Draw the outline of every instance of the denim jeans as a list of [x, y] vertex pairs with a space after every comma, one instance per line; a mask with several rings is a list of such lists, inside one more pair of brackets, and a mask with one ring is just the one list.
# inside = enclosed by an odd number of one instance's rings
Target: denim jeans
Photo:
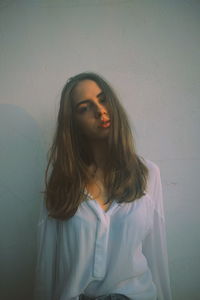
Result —
[[114, 294], [104, 295], [96, 297], [90, 297], [83, 294], [82, 293], [79, 297], [79, 300], [120, 300], [125, 299], [123, 300], [127, 299], [125, 300], [131, 299], [126, 296], [121, 294]]

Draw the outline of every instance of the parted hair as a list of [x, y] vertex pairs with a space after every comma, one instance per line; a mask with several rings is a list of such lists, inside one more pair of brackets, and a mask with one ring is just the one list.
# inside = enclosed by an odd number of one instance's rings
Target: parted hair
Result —
[[72, 103], [73, 99], [73, 90], [81, 80], [91, 80], [95, 82], [103, 92], [108, 103], [109, 111], [109, 115], [111, 119], [111, 126], [109, 131], [106, 169], [104, 183], [108, 193], [107, 203], [111, 202], [114, 200], [118, 202], [131, 202], [142, 197], [145, 193], [148, 176], [148, 170], [142, 157], [136, 154], [134, 138], [129, 123], [127, 115], [118, 98], [114, 90], [105, 78], [94, 72], [84, 72], [69, 78], [62, 91], [61, 96], [56, 128], [52, 144], [48, 153], [48, 161], [45, 176], [45, 185], [44, 198], [49, 216], [56, 219], [65, 220], [73, 216], [77, 210], [82, 201], [86, 200], [85, 190], [86, 186], [90, 179], [90, 175], [88, 171], [88, 166], [95, 163], [90, 149], [88, 149], [88, 144], [78, 128], [74, 116], [74, 111]]

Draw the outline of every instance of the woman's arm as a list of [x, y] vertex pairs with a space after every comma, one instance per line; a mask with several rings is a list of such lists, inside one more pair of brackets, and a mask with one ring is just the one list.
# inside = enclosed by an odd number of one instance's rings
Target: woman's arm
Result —
[[153, 280], [157, 288], [158, 296], [158, 300], [171, 300], [171, 293], [169, 276], [168, 263], [168, 259], [166, 239], [165, 221], [163, 209], [163, 202], [162, 187], [161, 182], [160, 171], [157, 165], [149, 161], [150, 178], [149, 179], [148, 192], [153, 200], [154, 206], [154, 211], [153, 222], [151, 227], [143, 243], [143, 252], [147, 260], [152, 274]]
[[55, 285], [56, 279], [56, 268], [57, 246], [58, 226], [58, 222], [54, 219], [48, 218], [47, 213], [45, 206], [43, 206], [40, 219], [38, 224], [37, 245], [37, 256], [35, 286], [34, 295], [35, 300], [54, 300]]

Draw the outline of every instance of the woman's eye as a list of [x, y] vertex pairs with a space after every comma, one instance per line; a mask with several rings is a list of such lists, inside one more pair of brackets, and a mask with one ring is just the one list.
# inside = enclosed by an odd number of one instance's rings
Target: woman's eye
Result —
[[103, 103], [107, 101], [105, 97], [104, 97], [100, 99], [100, 103]]
[[78, 108], [78, 112], [81, 113], [87, 112], [89, 110], [89, 106], [82, 106]]

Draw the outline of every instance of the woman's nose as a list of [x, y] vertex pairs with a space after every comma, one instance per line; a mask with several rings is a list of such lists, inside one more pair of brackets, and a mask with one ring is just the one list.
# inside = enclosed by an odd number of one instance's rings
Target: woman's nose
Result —
[[97, 108], [96, 106], [95, 115], [97, 118], [105, 114], [109, 114], [108, 113], [105, 107], [103, 106], [98, 106]]

